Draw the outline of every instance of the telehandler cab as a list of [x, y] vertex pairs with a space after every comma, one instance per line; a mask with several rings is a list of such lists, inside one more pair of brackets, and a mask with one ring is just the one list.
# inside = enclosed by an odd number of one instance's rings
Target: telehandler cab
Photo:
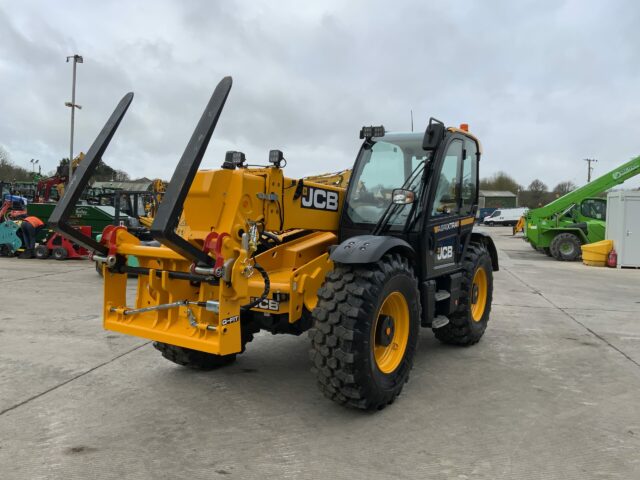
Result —
[[[419, 327], [430, 327], [442, 342], [467, 346], [481, 339], [489, 319], [492, 296], [492, 272], [498, 269], [497, 252], [490, 237], [472, 231], [478, 198], [479, 142], [465, 128], [448, 128], [432, 118], [425, 133], [386, 133], [383, 127], [364, 127], [359, 134], [363, 141], [347, 188], [285, 177], [282, 168], [285, 162], [282, 151], [271, 150], [267, 166], [248, 166], [242, 152], [228, 152], [221, 169], [197, 171], [233, 83], [227, 76], [217, 86], [177, 166], [150, 229], [160, 247], [145, 246], [122, 226], [107, 226], [99, 243], [73, 229], [66, 220], [134, 97], [131, 92], [124, 97], [89, 150], [49, 221], [58, 231], [94, 252], [93, 259], [102, 263], [104, 278], [104, 328], [152, 340], [164, 357], [180, 365], [207, 370], [231, 363], [258, 330], [299, 335], [308, 329], [311, 342], [311, 357], [321, 391], [333, 401], [363, 409], [380, 409], [393, 402], [407, 380], [413, 362]], [[126, 305], [127, 273], [138, 274], [136, 305]], [[128, 255], [137, 256], [140, 267], [127, 266]]]

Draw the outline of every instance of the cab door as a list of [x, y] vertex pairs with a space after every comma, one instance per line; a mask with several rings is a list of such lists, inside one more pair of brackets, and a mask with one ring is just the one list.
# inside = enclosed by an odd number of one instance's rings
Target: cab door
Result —
[[474, 141], [459, 135], [453, 135], [449, 140], [435, 166], [432, 178], [432, 184], [428, 206], [428, 218], [424, 234], [427, 241], [426, 267], [427, 277], [432, 278], [458, 269], [467, 240], [472, 230], [477, 206], [478, 168], [478, 148]]

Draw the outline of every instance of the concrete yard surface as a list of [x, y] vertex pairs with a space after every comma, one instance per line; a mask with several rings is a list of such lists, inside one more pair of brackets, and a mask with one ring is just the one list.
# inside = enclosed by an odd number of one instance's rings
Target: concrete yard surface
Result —
[[493, 308], [488, 329], [480, 343], [467, 349], [441, 345], [429, 330], [422, 329], [411, 379], [396, 402], [381, 412], [367, 413], [346, 409], [326, 400], [317, 389], [307, 356], [308, 338], [259, 334], [235, 364], [214, 372], [194, 372], [165, 361], [149, 342], [101, 329], [102, 282], [89, 262], [0, 258], [0, 479], [269, 479], [640, 479], [640, 270], [618, 270], [558, 262], [537, 252], [506, 228], [487, 228], [499, 247], [501, 270], [495, 273]]

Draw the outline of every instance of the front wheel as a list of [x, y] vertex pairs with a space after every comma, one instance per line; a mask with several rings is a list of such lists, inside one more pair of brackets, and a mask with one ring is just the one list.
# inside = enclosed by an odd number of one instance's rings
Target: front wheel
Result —
[[435, 336], [444, 343], [465, 346], [473, 345], [478, 342], [485, 332], [489, 318], [492, 302], [493, 280], [493, 270], [490, 256], [484, 244], [472, 242], [468, 247], [463, 262], [463, 274], [457, 311], [449, 316], [449, 323], [442, 327], [434, 329]]
[[[197, 370], [212, 370], [232, 364], [236, 359], [237, 354], [222, 355], [218, 355], [155, 341], [153, 345], [162, 355], [165, 359], [182, 366]], [[253, 331], [242, 326], [241, 335], [242, 348], [240, 353], [244, 353], [246, 344], [253, 340]]]
[[230, 364], [234, 362], [236, 358], [236, 354], [226, 355], [217, 355], [168, 344], [160, 342], [154, 342], [153, 346], [160, 351], [163, 357], [168, 360], [179, 365], [199, 370], [210, 370], [222, 367]]
[[581, 254], [581, 241], [577, 236], [571, 233], [560, 233], [554, 237], [550, 245], [550, 253], [556, 260], [565, 261], [574, 261], [578, 259]]
[[329, 399], [348, 406], [368, 410], [381, 409], [394, 401], [407, 381], [413, 364], [420, 322], [420, 305], [416, 277], [407, 259], [398, 255], [387, 254], [378, 262], [366, 265], [336, 265], [335, 269], [327, 275], [325, 282], [318, 293], [319, 301], [313, 312], [314, 327], [310, 331], [311, 346], [310, 355], [316, 374], [319, 388]]
[[50, 252], [46, 244], [41, 244], [36, 247], [35, 246], [34, 254], [37, 259], [45, 259], [49, 257]]

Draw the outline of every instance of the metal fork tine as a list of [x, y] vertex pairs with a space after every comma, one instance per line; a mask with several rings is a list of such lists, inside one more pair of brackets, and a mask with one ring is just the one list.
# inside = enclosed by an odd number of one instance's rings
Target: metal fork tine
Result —
[[186, 258], [194, 262], [208, 265], [212, 265], [212, 259], [205, 253], [175, 233], [176, 227], [186, 198], [199, 167], [232, 86], [232, 78], [228, 76], [222, 79], [215, 89], [206, 107], [176, 168], [159, 207], [151, 228], [151, 233], [154, 238]]
[[99, 252], [103, 255], [107, 254], [107, 248], [91, 238], [81, 233], [70, 225], [68, 221], [74, 209], [98, 164], [129, 107], [134, 96], [133, 92], [128, 92], [121, 100], [98, 135], [72, 177], [62, 198], [56, 206], [49, 219], [48, 223], [59, 233], [91, 251]]

